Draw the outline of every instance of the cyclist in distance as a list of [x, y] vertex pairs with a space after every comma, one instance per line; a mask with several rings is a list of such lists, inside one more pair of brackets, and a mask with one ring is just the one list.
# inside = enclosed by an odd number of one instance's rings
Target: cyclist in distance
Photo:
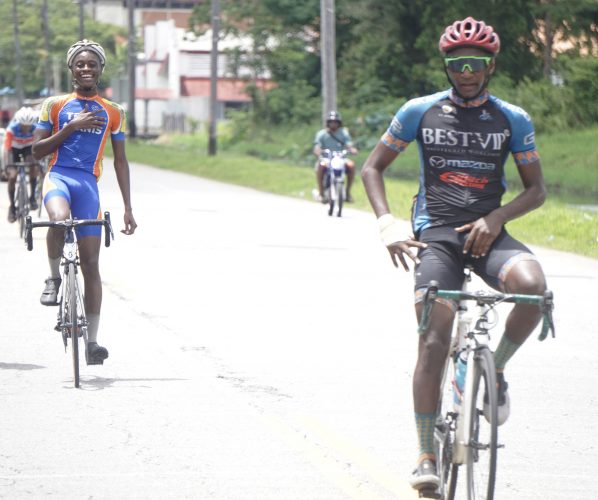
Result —
[[[113, 150], [115, 171], [124, 204], [124, 234], [132, 235], [137, 227], [132, 211], [130, 192], [130, 173], [125, 151], [125, 112], [120, 106], [99, 96], [97, 86], [106, 62], [104, 49], [97, 43], [89, 40], [75, 42], [68, 50], [66, 61], [72, 76], [74, 92], [67, 95], [50, 97], [44, 101], [33, 147], [33, 155], [38, 159], [51, 154], [43, 191], [45, 206], [51, 221], [65, 220], [70, 217], [80, 219], [92, 219], [101, 218], [98, 182], [102, 172], [102, 158], [105, 142], [110, 136]], [[103, 360], [108, 357], [108, 349], [97, 344], [97, 338], [102, 298], [102, 286], [99, 271], [99, 253], [101, 242], [101, 226], [82, 226], [77, 229], [80, 263], [84, 281], [85, 301], [88, 323], [88, 354], [91, 359]], [[57, 305], [57, 294], [61, 283], [59, 267], [64, 241], [63, 232], [59, 229], [49, 228], [47, 236], [47, 244], [50, 273], [40, 300], [43, 305]]]
[[[411, 100], [400, 108], [363, 166], [362, 177], [369, 200], [377, 217], [382, 239], [395, 266], [409, 270], [409, 261], [413, 261], [415, 280], [415, 309], [418, 321], [421, 315], [423, 293], [431, 280], [438, 280], [440, 289], [461, 289], [464, 280], [463, 267], [470, 262], [475, 272], [491, 287], [505, 292], [542, 295], [546, 288], [546, 281], [539, 262], [528, 248], [508, 234], [504, 224], [542, 205], [547, 197], [531, 119], [525, 111], [490, 94], [487, 89], [500, 47], [499, 37], [492, 27], [469, 17], [446, 27], [438, 43], [451, 89]], [[457, 304], [450, 301], [439, 301], [432, 313], [429, 331], [420, 337], [413, 381], [414, 412], [420, 453], [410, 484], [417, 490], [437, 487], [439, 483], [433, 444], [433, 436], [443, 367], [449, 348], [452, 326]], [[412, 208], [412, 235], [404, 235], [390, 212], [384, 188], [383, 172], [414, 139], [420, 147], [420, 186]], [[513, 307], [506, 321], [505, 330], [494, 353], [498, 384], [499, 426], [509, 415], [508, 386], [503, 373], [507, 362], [532, 332], [542, 318], [538, 307], [518, 304]], [[500, 203], [506, 186], [504, 167], [509, 152], [513, 157], [524, 189], [508, 203]]]
[[33, 161], [32, 152], [32, 146], [34, 139], [34, 133], [38, 117], [36, 112], [30, 107], [22, 107], [16, 113], [6, 129], [3, 148], [4, 148], [4, 163], [6, 167], [6, 172], [8, 184], [8, 194], [10, 202], [8, 213], [8, 221], [12, 223], [16, 221], [16, 214], [15, 197], [17, 170], [14, 165], [15, 161], [24, 162], [32, 162], [29, 168], [30, 190], [30, 207], [33, 211], [38, 208], [35, 196], [35, 191], [39, 169]]
[[[358, 154], [348, 130], [342, 126], [342, 119], [340, 113], [331, 110], [327, 116], [326, 127], [318, 131], [314, 139], [314, 143], [313, 154], [317, 157], [316, 172], [317, 185], [320, 199], [323, 203], [327, 202], [323, 187], [324, 181], [324, 176], [327, 166], [326, 162], [319, 160], [323, 150], [338, 151], [346, 150], [353, 154]], [[347, 176], [347, 184], [346, 197], [348, 202], [352, 202], [353, 199], [350, 193], [355, 174], [355, 163], [351, 160], [347, 158], [345, 163]]]

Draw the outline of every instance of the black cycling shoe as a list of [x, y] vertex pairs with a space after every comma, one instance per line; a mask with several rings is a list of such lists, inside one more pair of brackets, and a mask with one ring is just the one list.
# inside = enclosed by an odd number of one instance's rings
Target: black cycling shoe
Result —
[[47, 306], [53, 306], [58, 305], [57, 297], [58, 293], [61, 283], [61, 278], [49, 278], [45, 280], [45, 287], [40, 298], [41, 304]]
[[9, 223], [14, 223], [16, 220], [16, 207], [14, 206], [10, 206], [8, 211], [8, 215], [7, 219]]
[[410, 485], [415, 489], [420, 491], [423, 490], [435, 490], [440, 485], [440, 479], [436, 470], [436, 465], [434, 461], [429, 459], [424, 459], [417, 467], [414, 471], [409, 481]]
[[108, 349], [99, 345], [95, 342], [87, 342], [86, 361], [89, 366], [90, 365], [103, 364], [103, 361], [109, 357]]

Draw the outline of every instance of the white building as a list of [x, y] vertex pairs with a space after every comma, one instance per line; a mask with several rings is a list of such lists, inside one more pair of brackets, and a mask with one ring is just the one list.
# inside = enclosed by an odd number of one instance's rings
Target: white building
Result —
[[[211, 30], [199, 37], [181, 28], [177, 28], [173, 20], [167, 20], [144, 26], [144, 41], [143, 52], [138, 55], [136, 78], [136, 124], [139, 132], [161, 130], [171, 117], [184, 115], [185, 129], [189, 129], [192, 124], [207, 121], [209, 117], [210, 83], [211, 65], [210, 59], [212, 40]], [[226, 51], [230, 49], [250, 50], [249, 39], [230, 38], [219, 41], [218, 74], [217, 89], [218, 117], [223, 118], [227, 108], [238, 108], [250, 102], [250, 97], [244, 90], [249, 81], [262, 88], [270, 85], [268, 73], [253, 75], [247, 67], [240, 66], [236, 74], [231, 73]]]

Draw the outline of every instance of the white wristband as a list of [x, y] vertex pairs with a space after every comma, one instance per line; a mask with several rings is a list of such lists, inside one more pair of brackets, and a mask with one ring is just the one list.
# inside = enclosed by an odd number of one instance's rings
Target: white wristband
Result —
[[378, 225], [380, 232], [381, 238], [384, 244], [388, 246], [399, 241], [403, 241], [407, 239], [402, 236], [402, 232], [399, 226], [393, 216], [389, 213], [385, 214], [378, 218]]

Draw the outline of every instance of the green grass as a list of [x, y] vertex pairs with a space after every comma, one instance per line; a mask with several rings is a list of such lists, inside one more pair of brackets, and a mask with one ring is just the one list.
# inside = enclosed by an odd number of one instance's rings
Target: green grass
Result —
[[[527, 243], [598, 258], [598, 212], [576, 208], [566, 201], [568, 195], [575, 192], [575, 201], [589, 203], [594, 189], [598, 188], [598, 174], [590, 167], [597, 164], [595, 141], [591, 143], [590, 136], [598, 134], [598, 130], [571, 132], [563, 136], [546, 136], [539, 139], [540, 149], [544, 148], [542, 159], [546, 177], [563, 186], [557, 196], [551, 196], [541, 208], [508, 224], [508, 228], [513, 236]], [[311, 160], [305, 159], [300, 166], [285, 161], [256, 158], [257, 152], [264, 151], [258, 143], [254, 143], [250, 152], [220, 151], [212, 157], [206, 155], [207, 142], [204, 136], [165, 136], [159, 142], [128, 141], [127, 146], [127, 157], [132, 161], [230, 183], [289, 196], [311, 199], [311, 190], [316, 184]], [[417, 192], [417, 181], [408, 177], [401, 179], [390, 176], [386, 179], [387, 193], [392, 212], [398, 217], [408, 220], [412, 196]], [[395, 161], [392, 168], [409, 170], [413, 161], [417, 166], [417, 147], [411, 147]], [[356, 208], [371, 210], [362, 185], [358, 179], [353, 191]], [[518, 188], [512, 188], [505, 197], [505, 202], [516, 194]], [[275, 148], [270, 144], [271, 155], [276, 156]], [[562, 173], [566, 165], [570, 166], [568, 172]], [[362, 159], [358, 156], [357, 165], [362, 164]]]

